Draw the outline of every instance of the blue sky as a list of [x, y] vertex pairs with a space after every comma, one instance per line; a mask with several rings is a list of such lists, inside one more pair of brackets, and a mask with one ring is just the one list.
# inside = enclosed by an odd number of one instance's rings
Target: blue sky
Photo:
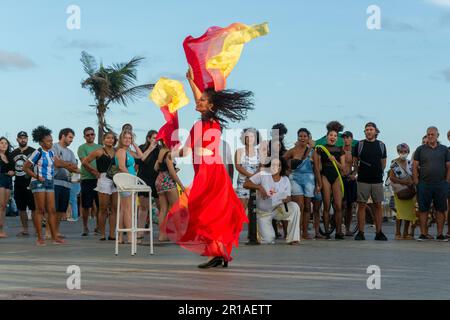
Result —
[[[229, 88], [254, 90], [257, 109], [250, 113], [247, 121], [232, 126], [238, 128], [249, 126], [269, 129], [275, 122], [284, 122], [289, 130], [287, 142], [293, 144], [298, 127], [308, 127], [317, 139], [325, 133], [325, 124], [332, 120], [339, 120], [358, 137], [362, 137], [364, 124], [368, 121], [376, 121], [382, 132], [379, 138], [386, 142], [391, 156], [395, 154], [395, 146], [402, 141], [417, 147], [427, 126], [435, 124], [441, 131], [441, 140], [447, 144], [446, 133], [450, 124], [450, 0], [379, 0], [255, 1], [226, 0], [226, 7], [207, 1], [171, 1], [41, 0], [37, 2], [0, 0], [0, 96], [2, 122], [0, 132], [13, 138], [19, 130], [29, 130], [43, 123], [57, 132], [64, 127], [71, 127], [79, 133], [86, 126], [96, 126], [96, 117], [89, 105], [93, 103], [93, 97], [79, 85], [85, 75], [79, 61], [81, 51], [85, 50], [107, 64], [125, 61], [136, 55], [147, 58], [138, 71], [139, 82], [155, 82], [161, 75], [183, 80], [187, 67], [182, 46], [183, 39], [188, 35], [199, 36], [211, 25], [226, 26], [233, 22], [254, 23], [269, 22], [271, 33], [248, 44], [239, 63], [228, 80]], [[157, 129], [164, 123], [161, 113], [146, 97], [126, 108], [114, 106], [106, 119], [117, 129], [125, 122], [133, 123], [137, 129], [138, 139], [142, 142], [148, 129]], [[366, 8], [373, 3], [381, 8], [382, 30], [368, 30]], [[67, 7], [72, 4], [81, 7], [81, 30], [66, 29]], [[198, 116], [191, 104], [180, 111], [181, 126], [189, 128]], [[78, 134], [72, 149], [82, 143], [82, 136]], [[189, 180], [190, 172], [187, 167], [183, 179]]]

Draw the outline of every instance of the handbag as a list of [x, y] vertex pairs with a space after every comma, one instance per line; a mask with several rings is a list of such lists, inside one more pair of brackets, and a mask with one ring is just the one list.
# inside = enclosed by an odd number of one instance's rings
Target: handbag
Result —
[[[414, 198], [416, 194], [416, 189], [414, 185], [409, 186], [391, 182], [391, 186], [392, 186], [394, 192], [399, 200], [410, 200]], [[397, 163], [401, 170], [408, 176], [410, 176], [406, 170], [399, 164]]]
[[112, 158], [110, 164], [106, 173], [106, 177], [111, 180], [113, 180], [113, 178], [118, 172], [119, 174], [119, 167], [120, 166], [116, 165], [115, 160], [116, 159]]

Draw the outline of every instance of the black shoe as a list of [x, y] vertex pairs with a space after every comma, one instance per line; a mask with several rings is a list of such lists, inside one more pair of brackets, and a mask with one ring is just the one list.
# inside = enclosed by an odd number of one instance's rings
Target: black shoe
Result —
[[216, 257], [211, 260], [205, 263], [199, 265], [198, 268], [205, 269], [210, 268], [214, 268], [222, 265], [223, 263], [223, 258], [221, 257]]
[[344, 234], [340, 233], [336, 233], [335, 235], [335, 239], [338, 240], [344, 240], [345, 238]]
[[108, 241], [114, 241], [117, 239], [113, 237], [108, 237]]
[[427, 236], [422, 234], [417, 238], [417, 241], [427, 241], [429, 240]]
[[450, 240], [448, 239], [443, 235], [442, 234], [436, 237], [436, 241], [443, 242], [447, 242]]
[[223, 268], [228, 268], [228, 261], [223, 260]]
[[260, 245], [261, 244], [257, 241], [249, 240], [250, 241], [246, 242], [246, 245], [252, 246], [256, 245]]
[[387, 237], [385, 236], [383, 232], [380, 232], [376, 234], [375, 239], [377, 241], [388, 241]]
[[358, 232], [354, 239], [354, 240], [358, 241], [362, 241], [366, 240], [363, 232]]

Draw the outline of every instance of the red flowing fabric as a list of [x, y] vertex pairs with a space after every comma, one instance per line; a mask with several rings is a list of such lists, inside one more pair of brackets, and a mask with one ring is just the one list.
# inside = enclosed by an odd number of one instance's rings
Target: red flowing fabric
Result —
[[[238, 246], [239, 236], [245, 223], [249, 223], [245, 211], [234, 190], [219, 153], [220, 135], [221, 135], [220, 126], [217, 121], [199, 121], [194, 124], [186, 145], [192, 149], [195, 174], [191, 187], [181, 195], [179, 200], [172, 208], [168, 214], [165, 222], [167, 235], [170, 239], [186, 249], [203, 256], [223, 257], [227, 262], [232, 260], [231, 254], [233, 246]], [[202, 148], [210, 151], [211, 155], [199, 155], [198, 151]]]
[[160, 108], [162, 112], [166, 121], [166, 123], [159, 130], [156, 139], [157, 141], [162, 139], [167, 147], [170, 149], [179, 144], [178, 130], [179, 128], [178, 116], [177, 112], [171, 113], [170, 112], [167, 105]]
[[184, 40], [183, 45], [188, 63], [192, 67], [194, 76], [194, 82], [201, 92], [208, 88], [215, 88], [216, 91], [224, 89], [226, 80], [221, 78], [219, 74], [213, 76], [207, 68], [206, 69], [207, 62], [210, 58], [220, 53], [222, 49], [224, 41], [227, 35], [225, 31], [229, 28], [224, 28], [213, 26], [208, 29], [200, 38], [194, 38], [190, 35]]

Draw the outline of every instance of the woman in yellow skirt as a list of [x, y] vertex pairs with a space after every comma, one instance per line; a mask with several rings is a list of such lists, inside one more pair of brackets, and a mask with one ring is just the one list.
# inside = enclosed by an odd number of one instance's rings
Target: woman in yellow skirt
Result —
[[[390, 177], [391, 184], [394, 190], [394, 200], [397, 213], [396, 226], [396, 233], [395, 240], [408, 240], [413, 239], [413, 235], [409, 234], [409, 228], [410, 224], [414, 224], [416, 220], [416, 197], [406, 200], [400, 200], [398, 196], [398, 192], [403, 189], [407, 189], [407, 187], [413, 186], [412, 171], [412, 161], [407, 159], [410, 152], [410, 148], [405, 142], [397, 146], [398, 158], [392, 161], [391, 165], [389, 179]], [[401, 231], [401, 227], [403, 220], [404, 222], [403, 237]]]

